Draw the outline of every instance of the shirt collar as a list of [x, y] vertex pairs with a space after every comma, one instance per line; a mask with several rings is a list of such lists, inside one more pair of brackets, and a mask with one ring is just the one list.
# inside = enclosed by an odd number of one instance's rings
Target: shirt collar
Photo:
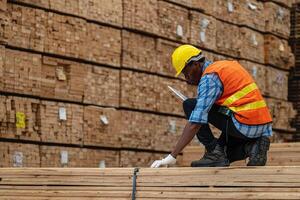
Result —
[[212, 64], [212, 61], [211, 61], [207, 59], [206, 58], [204, 64], [202, 68], [202, 74], [204, 72], [207, 67], [211, 64]]

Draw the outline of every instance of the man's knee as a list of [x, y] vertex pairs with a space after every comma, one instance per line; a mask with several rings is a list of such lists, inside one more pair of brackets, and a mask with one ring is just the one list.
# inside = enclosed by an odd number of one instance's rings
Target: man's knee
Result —
[[183, 108], [186, 118], [189, 119], [191, 114], [195, 107], [197, 102], [197, 99], [195, 98], [188, 98], [190, 99], [186, 99], [183, 103]]

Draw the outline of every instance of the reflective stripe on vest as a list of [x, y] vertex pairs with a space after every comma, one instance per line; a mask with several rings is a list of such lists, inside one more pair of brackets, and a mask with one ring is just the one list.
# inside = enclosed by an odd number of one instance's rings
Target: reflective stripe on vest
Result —
[[255, 83], [251, 83], [253, 84], [250, 84], [239, 91], [238, 91], [226, 99], [222, 105], [227, 107], [234, 112], [238, 112], [243, 111], [257, 109], [262, 108], [267, 106], [264, 100], [253, 102], [240, 106], [236, 107], [230, 106], [232, 104], [236, 101], [242, 98], [251, 92], [259, 88], [257, 86]]
[[246, 104], [241, 106], [235, 107], [229, 107], [229, 109], [235, 112], [245, 111], [248, 110], [252, 110], [262, 108], [267, 106], [264, 100], [260, 100], [262, 101], [258, 101]]
[[232, 95], [226, 99], [222, 105], [224, 106], [228, 106], [230, 105], [236, 101], [247, 95], [249, 93], [255, 90], [256, 89], [258, 89], [257, 85], [255, 83], [251, 83], [253, 84], [250, 84], [239, 91], [236, 92]]

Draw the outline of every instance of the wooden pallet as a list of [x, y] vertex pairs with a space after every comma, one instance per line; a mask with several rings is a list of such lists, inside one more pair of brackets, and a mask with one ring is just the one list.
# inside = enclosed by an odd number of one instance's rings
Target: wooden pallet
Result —
[[[300, 150], [300, 143], [271, 143], [270, 149], [268, 153], [268, 158], [267, 165], [272, 166], [300, 166], [300, 156], [299, 158]], [[201, 158], [203, 156], [204, 152], [204, 146], [200, 145], [198, 146], [189, 146], [184, 149], [182, 158], [179, 161], [179, 166], [190, 166], [190, 164], [193, 160], [197, 160]], [[238, 161], [231, 164], [233, 166], [245, 166], [247, 161], [243, 160], [242, 161]]]
[[[184, 199], [188, 200], [197, 199], [300, 199], [300, 166], [288, 166], [282, 167], [269, 166], [267, 167], [239, 167], [217, 168], [161, 168], [157, 169], [143, 168], [137, 172], [135, 196], [137, 200], [146, 199]], [[104, 169], [88, 168], [2, 168], [0, 171], [0, 193], [1, 199], [10, 200], [42, 200], [47, 199], [64, 200], [68, 199], [83, 200], [95, 199], [100, 200], [108, 199], [117, 200], [127, 200], [132, 199], [133, 179], [134, 168], [108, 168]]]

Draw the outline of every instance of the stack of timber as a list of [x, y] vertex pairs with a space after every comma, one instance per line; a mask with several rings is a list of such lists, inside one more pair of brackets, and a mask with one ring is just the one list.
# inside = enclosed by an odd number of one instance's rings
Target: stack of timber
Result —
[[69, 168], [64, 168], [58, 169], [52, 168], [28, 169], [30, 168], [11, 169], [5, 168], [0, 171], [0, 196], [5, 200], [20, 199], [105, 199], [119, 200], [140, 199], [185, 199], [189, 200], [196, 199], [300, 199], [300, 167], [296, 166], [284, 167], [280, 167], [240, 167], [218, 168], [168, 168], [158, 169], [142, 168], [137, 170], [132, 168], [111, 168], [103, 169], [83, 168], [79, 169]]
[[[13, 166], [15, 150], [17, 155], [23, 155], [23, 166], [34, 166], [30, 160], [38, 156], [37, 165], [45, 167], [95, 167], [104, 163], [109, 167], [116, 166], [149, 166], [152, 160], [162, 158], [169, 153], [180, 136], [186, 123], [181, 102], [172, 95], [166, 86], [171, 85], [190, 97], [196, 97], [197, 88], [187, 86], [182, 76], [175, 78], [170, 58], [174, 49], [181, 44], [189, 43], [203, 49], [204, 55], [212, 61], [223, 60], [238, 60], [254, 78], [266, 99], [272, 115], [275, 141], [295, 140], [294, 134], [293, 119], [296, 114], [287, 94], [289, 71], [294, 64], [294, 59], [287, 41], [290, 28], [290, 9], [294, 0], [248, 0], [234, 1], [214, 0], [210, 1], [200, 0], [74, 0], [57, 1], [51, 0], [0, 0], [0, 141], [8, 146], [12, 143], [21, 143], [11, 147], [9, 152], [2, 149], [4, 159], [0, 161], [2, 166]], [[87, 154], [91, 155], [84, 164], [79, 164]], [[25, 150], [39, 146], [40, 151]], [[295, 90], [293, 98], [297, 98], [298, 90]], [[69, 158], [67, 163], [62, 158]], [[85, 156], [76, 158], [77, 154]], [[299, 85], [296, 81], [293, 87]], [[127, 154], [133, 157], [126, 158]]]
[[[268, 155], [267, 166], [300, 166], [300, 161], [299, 157], [300, 149], [300, 143], [271, 143], [270, 148], [269, 152], [268, 150]], [[184, 149], [181, 159], [178, 164], [180, 166], [190, 166], [191, 162], [194, 160], [199, 160], [203, 155], [205, 151], [205, 150], [204, 146], [200, 145], [196, 146], [189, 146]], [[233, 166], [245, 166], [247, 161], [248, 160], [240, 160], [242, 161], [237, 161], [230, 164]]]
[[294, 125], [297, 129], [297, 133], [294, 137], [295, 142], [296, 141], [300, 141], [300, 102], [300, 97], [299, 93], [300, 87], [300, 4], [298, 3], [293, 6], [291, 13], [291, 31], [290, 44], [292, 48], [293, 52], [295, 56], [295, 65], [293, 69], [292, 67], [292, 72], [290, 76], [289, 83], [289, 100], [293, 103], [295, 108], [298, 112], [296, 116], [294, 121]]

